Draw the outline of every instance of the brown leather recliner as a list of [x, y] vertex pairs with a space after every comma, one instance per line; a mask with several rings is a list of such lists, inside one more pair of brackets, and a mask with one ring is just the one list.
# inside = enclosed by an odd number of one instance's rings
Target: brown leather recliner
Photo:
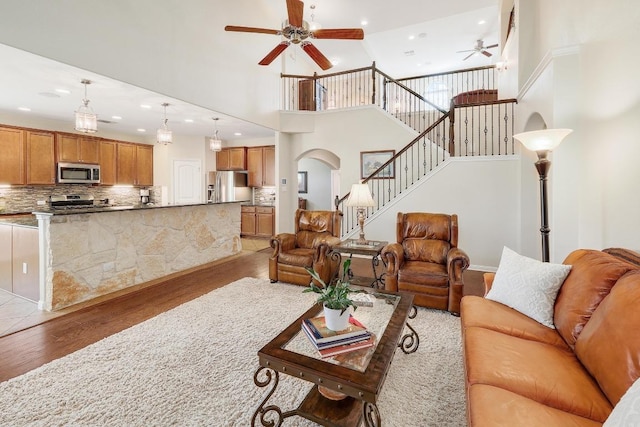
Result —
[[387, 265], [385, 280], [385, 289], [393, 291], [406, 291], [414, 294], [414, 304], [425, 307], [446, 310], [455, 315], [460, 314], [460, 301], [463, 295], [463, 271], [469, 267], [469, 259], [465, 252], [458, 248], [458, 215], [423, 213], [398, 213], [397, 217], [396, 231], [397, 241], [384, 247], [381, 254]]
[[340, 243], [341, 211], [314, 211], [297, 209], [295, 215], [295, 233], [281, 233], [271, 238], [271, 246], [274, 250], [269, 260], [269, 277], [272, 283], [278, 281], [306, 286], [310, 284], [311, 277], [305, 268], [311, 268], [316, 271], [325, 283], [330, 283], [337, 273], [339, 266], [339, 256], [331, 256], [331, 247]]

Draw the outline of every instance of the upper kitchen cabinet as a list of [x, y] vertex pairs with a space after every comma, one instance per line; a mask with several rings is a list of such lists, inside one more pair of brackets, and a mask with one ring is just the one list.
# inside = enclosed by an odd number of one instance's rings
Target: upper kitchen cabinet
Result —
[[85, 163], [98, 164], [100, 160], [99, 154], [100, 152], [100, 144], [99, 140], [78, 135], [57, 133], [57, 160], [60, 162]]
[[3, 155], [0, 155], [0, 184], [25, 184], [25, 155], [24, 132], [20, 129], [0, 127], [0, 151]]
[[262, 147], [251, 147], [247, 149], [248, 186], [252, 187], [275, 186], [275, 146], [264, 146]]
[[220, 171], [227, 170], [246, 170], [247, 166], [246, 155], [247, 151], [246, 147], [231, 147], [229, 148], [224, 148], [216, 153], [216, 170]]
[[55, 157], [55, 136], [53, 132], [33, 131], [25, 131], [26, 149], [26, 184], [35, 184], [50, 185], [55, 184], [56, 180]]
[[116, 184], [121, 185], [129, 185], [148, 186], [153, 185], [153, 146], [138, 144], [118, 143], [116, 150], [117, 167], [116, 168]]
[[99, 146], [101, 185], [116, 185], [117, 157], [117, 142], [109, 140], [101, 140]]

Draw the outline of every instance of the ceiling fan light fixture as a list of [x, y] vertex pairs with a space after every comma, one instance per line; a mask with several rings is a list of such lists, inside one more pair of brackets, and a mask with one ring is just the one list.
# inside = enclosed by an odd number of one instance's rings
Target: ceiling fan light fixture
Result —
[[157, 130], [157, 143], [161, 143], [165, 145], [172, 143], [172, 131], [168, 129], [167, 124], [168, 120], [166, 116], [166, 107], [170, 105], [167, 103], [160, 104], [164, 107], [164, 118], [162, 127]]
[[209, 149], [214, 152], [218, 152], [221, 151], [222, 147], [222, 141], [218, 136], [217, 121], [220, 119], [216, 117], [217, 118], [213, 118], [215, 124], [215, 128], [214, 135], [209, 140]]
[[89, 105], [89, 100], [87, 97], [87, 85], [92, 83], [90, 80], [84, 79], [80, 81], [84, 86], [85, 92], [83, 103], [75, 112], [75, 130], [86, 133], [93, 133], [97, 132], [97, 116]]

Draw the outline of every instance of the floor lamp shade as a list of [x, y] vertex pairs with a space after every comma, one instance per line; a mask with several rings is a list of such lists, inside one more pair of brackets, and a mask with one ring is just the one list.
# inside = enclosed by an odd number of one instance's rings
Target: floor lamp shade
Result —
[[528, 149], [537, 153], [538, 159], [535, 164], [536, 169], [539, 175], [540, 189], [541, 234], [542, 242], [542, 262], [549, 262], [549, 237], [550, 229], [548, 223], [548, 208], [547, 185], [548, 173], [551, 163], [547, 158], [547, 154], [558, 146], [572, 131], [571, 129], [548, 129], [544, 130], [532, 131], [513, 135], [514, 138], [520, 142]]

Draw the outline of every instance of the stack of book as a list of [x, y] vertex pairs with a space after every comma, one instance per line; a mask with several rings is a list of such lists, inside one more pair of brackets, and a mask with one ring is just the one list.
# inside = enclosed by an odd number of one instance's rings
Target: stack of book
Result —
[[314, 317], [315, 318], [304, 319], [302, 323], [302, 329], [311, 342], [318, 351], [321, 357], [325, 358], [339, 354], [370, 347], [374, 345], [374, 338], [364, 325], [352, 316], [350, 316], [348, 328], [341, 331], [334, 331], [327, 328], [324, 316]]

